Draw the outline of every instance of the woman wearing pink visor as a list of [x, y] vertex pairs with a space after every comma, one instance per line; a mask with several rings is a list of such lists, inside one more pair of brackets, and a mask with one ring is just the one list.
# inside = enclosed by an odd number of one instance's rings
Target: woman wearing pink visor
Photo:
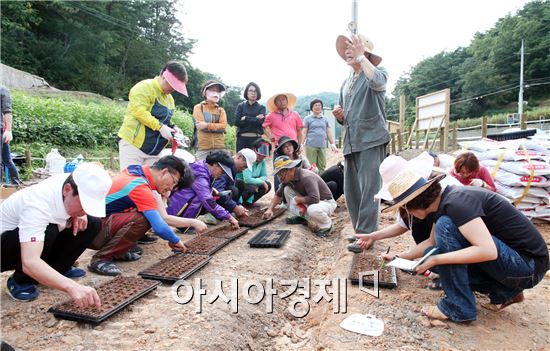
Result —
[[170, 121], [176, 107], [171, 93], [175, 91], [187, 96], [186, 84], [188, 79], [187, 73], [183, 63], [176, 61], [170, 61], [164, 67], [158, 76], [138, 82], [130, 91], [128, 104], [123, 123], [118, 132], [119, 142], [119, 157], [121, 170], [133, 164], [144, 165], [150, 165], [160, 158], [160, 152], [173, 137], [173, 133], [182, 131]]

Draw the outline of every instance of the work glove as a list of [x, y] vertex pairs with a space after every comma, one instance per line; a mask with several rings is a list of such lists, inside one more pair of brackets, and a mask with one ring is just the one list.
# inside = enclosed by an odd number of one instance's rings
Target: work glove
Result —
[[166, 125], [162, 124], [160, 129], [159, 131], [162, 137], [168, 140], [172, 140], [173, 138], [174, 129], [171, 128]]

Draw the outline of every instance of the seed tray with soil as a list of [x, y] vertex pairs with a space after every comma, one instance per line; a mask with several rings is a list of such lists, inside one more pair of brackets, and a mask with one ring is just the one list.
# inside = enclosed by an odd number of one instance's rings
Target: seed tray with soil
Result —
[[96, 289], [101, 301], [101, 307], [92, 307], [80, 308], [75, 303], [70, 300], [51, 307], [48, 311], [54, 314], [55, 317], [69, 320], [99, 324], [112, 315], [118, 312], [137, 299], [156, 289], [160, 282], [133, 277], [126, 277], [120, 276], [100, 285]]
[[284, 243], [290, 234], [290, 230], [262, 230], [256, 235], [248, 241], [249, 247], [262, 248], [280, 248]]
[[233, 240], [247, 233], [249, 229], [245, 228], [233, 229], [230, 224], [228, 225], [224, 225], [210, 230], [203, 234], [204, 235], [211, 237], [221, 238], [229, 240]]
[[287, 210], [284, 208], [277, 208], [273, 211], [273, 215], [270, 219], [266, 220], [262, 219], [262, 215], [264, 214], [267, 209], [265, 208], [255, 209], [249, 212], [249, 216], [245, 218], [239, 220], [239, 225], [247, 227], [254, 228], [265, 224], [269, 222], [283, 214]]
[[[388, 288], [393, 288], [397, 287], [397, 276], [395, 267], [385, 265], [381, 270], [380, 268], [382, 260], [381, 258], [370, 254], [360, 253], [362, 254], [355, 254], [352, 260], [349, 276], [350, 283], [358, 285], [359, 283], [359, 272], [375, 271], [379, 271], [378, 283], [379, 287]], [[374, 278], [372, 274], [363, 276], [363, 285], [374, 286]]]
[[202, 235], [194, 238], [184, 243], [188, 249], [186, 253], [192, 254], [207, 255], [211, 255], [222, 248], [230, 242], [230, 240]]
[[210, 257], [206, 255], [200, 255], [176, 253], [154, 264], [142, 271], [137, 273], [144, 278], [159, 280], [163, 282], [173, 283], [174, 282], [181, 279], [186, 279], [210, 262]]

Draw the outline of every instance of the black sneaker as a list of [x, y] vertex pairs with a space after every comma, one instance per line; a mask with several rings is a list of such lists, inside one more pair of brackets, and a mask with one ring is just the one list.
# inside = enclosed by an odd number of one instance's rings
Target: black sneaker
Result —
[[348, 245], [347, 247], [348, 251], [355, 253], [361, 253], [363, 251], [359, 245], [358, 244], [356, 240], [354, 243]]
[[145, 235], [137, 241], [137, 243], [142, 244], [151, 244], [157, 241], [158, 239], [158, 237], [156, 236], [149, 235]]
[[332, 227], [321, 229], [319, 229], [315, 234], [319, 237], [327, 237], [332, 231], [333, 227], [331, 226]]

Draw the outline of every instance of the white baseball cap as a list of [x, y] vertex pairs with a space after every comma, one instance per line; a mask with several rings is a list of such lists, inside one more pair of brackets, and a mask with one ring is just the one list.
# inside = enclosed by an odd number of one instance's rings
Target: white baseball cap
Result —
[[254, 163], [255, 163], [257, 158], [256, 153], [252, 150], [248, 148], [242, 148], [238, 153], [244, 156], [246, 160], [247, 166], [248, 169], [252, 170], [252, 167]]
[[74, 181], [77, 186], [81, 204], [83, 209], [88, 215], [96, 217], [105, 217], [106, 213], [106, 206], [105, 199], [111, 187], [112, 183], [111, 177], [108, 174], [101, 166], [93, 163], [83, 163], [76, 168], [72, 174]]

